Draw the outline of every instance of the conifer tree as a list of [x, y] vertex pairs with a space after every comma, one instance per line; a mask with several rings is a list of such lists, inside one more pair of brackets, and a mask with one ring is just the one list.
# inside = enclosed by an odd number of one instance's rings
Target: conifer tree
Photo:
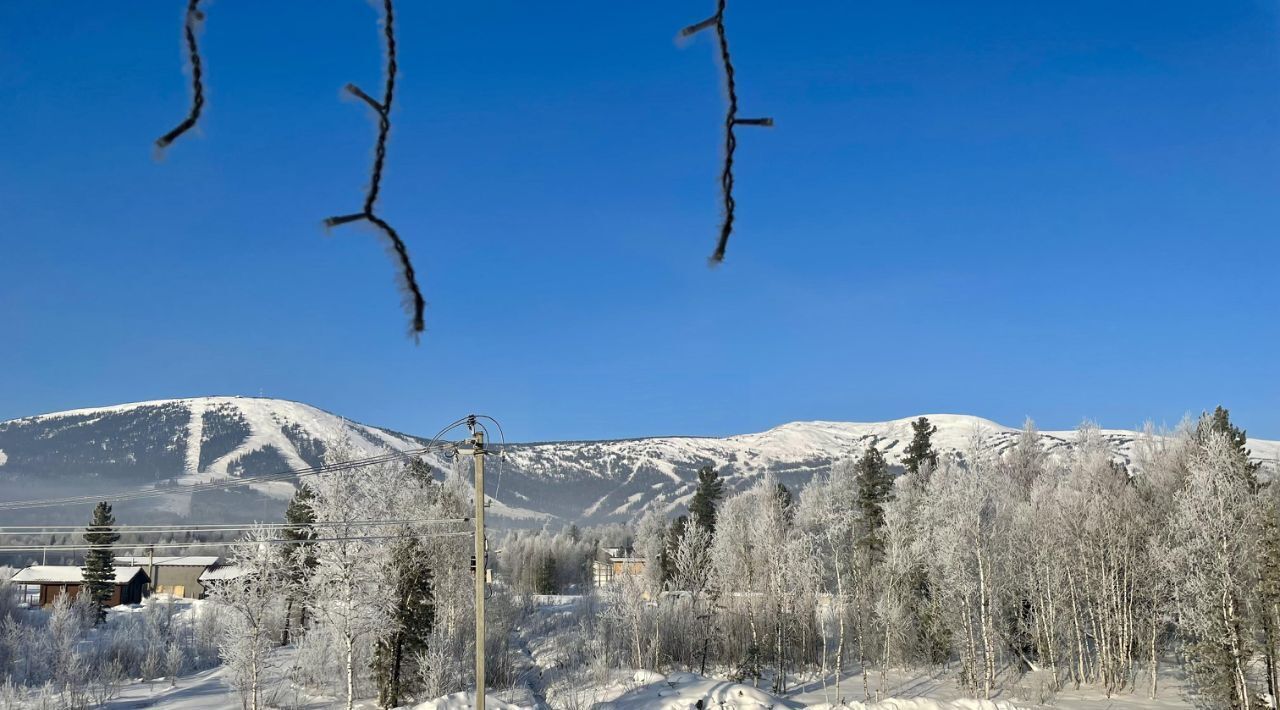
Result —
[[723, 481], [713, 467], [708, 465], [701, 468], [698, 473], [699, 483], [689, 507], [690, 514], [694, 516], [708, 531], [714, 533], [716, 519], [716, 507], [723, 494]]
[[[314, 546], [307, 541], [315, 538], [314, 524], [315, 514], [312, 505], [314, 493], [306, 484], [302, 484], [296, 491], [286, 511], [286, 522], [290, 525], [283, 530], [283, 538], [292, 541], [284, 546], [285, 576], [289, 586], [286, 603], [286, 612], [280, 645], [288, 645], [290, 640], [290, 629], [295, 605], [299, 603], [298, 596], [306, 587], [306, 580], [316, 565]], [[299, 617], [299, 626], [306, 626], [306, 605], [302, 602]]]
[[1280, 624], [1280, 490], [1273, 481], [1268, 486], [1261, 506], [1262, 524], [1259, 567], [1258, 610], [1263, 631], [1263, 650], [1268, 694], [1273, 698], [1280, 697]]
[[793, 494], [785, 484], [778, 482], [775, 489], [775, 494], [778, 500], [785, 519], [789, 522], [793, 519], [795, 498]]
[[432, 573], [426, 563], [427, 557], [418, 539], [410, 537], [396, 545], [388, 572], [395, 595], [394, 606], [387, 629], [376, 644], [371, 665], [378, 688], [378, 701], [381, 708], [399, 707], [402, 696], [409, 685], [407, 679], [416, 675], [405, 672], [405, 666], [427, 649], [430, 636], [435, 626], [435, 609]]
[[407, 469], [411, 477], [423, 485], [429, 485], [435, 482], [435, 471], [429, 464], [422, 460], [414, 457], [409, 463]]
[[664, 587], [670, 564], [667, 553], [667, 536], [668, 522], [656, 506], [648, 509], [640, 520], [635, 538], [635, 550], [637, 555], [645, 559], [643, 577], [646, 583], [646, 590], [654, 599]]
[[537, 569], [534, 583], [535, 593], [545, 595], [555, 594], [558, 591], [556, 583], [556, 561], [554, 555], [547, 555]]
[[1251, 485], [1256, 488], [1257, 483], [1256, 475], [1261, 466], [1261, 462], [1251, 461], [1251, 452], [1247, 447], [1247, 433], [1232, 423], [1230, 419], [1229, 411], [1220, 405], [1211, 414], [1207, 413], [1203, 414], [1197, 426], [1196, 435], [1202, 445], [1210, 433], [1217, 433], [1226, 435], [1233, 446], [1240, 464], [1239, 468], [1246, 474]]
[[931, 469], [937, 467], [938, 454], [932, 447], [931, 436], [938, 431], [937, 426], [931, 424], [927, 418], [923, 416], [912, 422], [913, 436], [912, 440], [904, 451], [905, 455], [902, 461], [908, 472], [918, 474], [922, 464], [927, 463]]
[[96, 505], [91, 522], [84, 535], [85, 542], [94, 547], [86, 553], [85, 564], [83, 571], [83, 584], [96, 608], [96, 624], [105, 619], [105, 610], [115, 590], [114, 551], [109, 547], [120, 539], [120, 535], [114, 531], [115, 521], [111, 505], [104, 501]]
[[855, 476], [857, 484], [857, 497], [856, 504], [859, 514], [859, 525], [857, 545], [867, 553], [869, 561], [878, 561], [883, 557], [884, 545], [885, 505], [893, 494], [893, 480], [884, 457], [873, 444], [855, 464]]

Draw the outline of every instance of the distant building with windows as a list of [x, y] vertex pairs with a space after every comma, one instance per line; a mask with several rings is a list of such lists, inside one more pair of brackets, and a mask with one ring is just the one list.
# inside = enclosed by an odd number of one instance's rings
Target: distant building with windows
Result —
[[594, 587], [598, 588], [607, 587], [623, 576], [641, 575], [644, 571], [646, 560], [642, 557], [635, 556], [634, 552], [623, 548], [612, 547], [602, 549], [600, 554], [592, 563], [592, 582]]
[[174, 596], [196, 599], [203, 598], [207, 590], [201, 580], [202, 575], [220, 565], [221, 557], [215, 556], [116, 556], [116, 564], [121, 565], [137, 566], [146, 570], [151, 581], [151, 594], [169, 594]]

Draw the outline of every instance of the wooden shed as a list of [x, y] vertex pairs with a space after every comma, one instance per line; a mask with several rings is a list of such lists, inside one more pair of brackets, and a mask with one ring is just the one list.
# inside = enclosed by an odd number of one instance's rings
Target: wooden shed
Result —
[[[53, 604], [59, 595], [64, 594], [74, 596], [79, 594], [83, 585], [83, 569], [75, 566], [34, 565], [19, 571], [9, 580], [14, 584], [39, 587], [39, 603], [41, 607]], [[115, 584], [113, 593], [106, 606], [141, 603], [149, 580], [142, 567], [130, 566], [115, 567]]]

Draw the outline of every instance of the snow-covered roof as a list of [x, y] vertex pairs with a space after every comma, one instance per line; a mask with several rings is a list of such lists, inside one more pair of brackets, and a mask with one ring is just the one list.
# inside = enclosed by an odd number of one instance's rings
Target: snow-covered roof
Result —
[[[11, 580], [14, 584], [80, 584], [83, 580], [83, 568], [75, 566], [33, 565], [19, 571]], [[115, 584], [127, 584], [139, 574], [145, 574], [141, 567], [133, 566], [115, 567]]]
[[227, 580], [237, 578], [243, 574], [243, 570], [239, 566], [232, 564], [208, 568], [199, 576], [198, 581], [203, 582]]
[[124, 564], [139, 566], [144, 568], [153, 562], [157, 566], [178, 566], [211, 567], [217, 565], [221, 558], [217, 556], [157, 556], [153, 558], [146, 556], [117, 556], [116, 560]]

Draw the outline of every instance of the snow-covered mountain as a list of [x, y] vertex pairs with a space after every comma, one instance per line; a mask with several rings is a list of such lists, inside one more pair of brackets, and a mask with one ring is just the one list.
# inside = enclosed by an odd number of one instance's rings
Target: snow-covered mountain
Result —
[[[403, 450], [421, 446], [410, 437], [352, 422], [306, 404], [282, 400], [240, 397], [207, 397], [152, 401], [45, 414], [0, 422], [0, 501], [117, 492], [160, 486], [179, 486], [231, 478], [251, 477], [316, 465], [322, 462], [328, 442], [347, 440], [359, 455], [373, 455], [389, 447]], [[133, 514], [192, 516], [204, 520], [276, 517], [293, 490], [289, 484], [275, 483], [237, 490], [151, 499], [146, 505], [126, 505]], [[60, 509], [39, 509], [29, 515], [60, 517]], [[17, 513], [0, 513], [7, 520]]]
[[[0, 422], [0, 500], [14, 500], [114, 492], [270, 474], [320, 463], [330, 442], [347, 439], [360, 455], [371, 455], [388, 448], [406, 450], [422, 446], [422, 438], [353, 422], [303, 403], [264, 398], [206, 397], [145, 402], [40, 415]], [[802, 487], [816, 474], [875, 443], [896, 464], [911, 436], [911, 418], [878, 423], [794, 422], [760, 433], [726, 437], [665, 437], [624, 440], [511, 444], [490, 460], [487, 493], [494, 498], [490, 513], [515, 525], [536, 525], [569, 521], [588, 523], [628, 520], [650, 505], [676, 512], [692, 495], [697, 469], [708, 464], [720, 470], [731, 490], [745, 487], [769, 472], [792, 488]], [[204, 521], [278, 518], [291, 489], [287, 484], [269, 483], [223, 491], [182, 494], [117, 507], [122, 518], [145, 519], [192, 517]], [[973, 416], [930, 414], [928, 419], [939, 427], [934, 446], [942, 452], [965, 451], [978, 434], [985, 447], [999, 454], [1012, 445], [1020, 430]], [[82, 519], [84, 510], [41, 509], [0, 513], [0, 521]], [[1118, 459], [1129, 459], [1138, 433], [1122, 429], [1101, 432]], [[1053, 455], [1064, 455], [1074, 446], [1075, 431], [1040, 433], [1042, 446]], [[1280, 461], [1280, 442], [1250, 440], [1255, 457]], [[446, 468], [449, 462], [432, 458], [431, 463]]]

